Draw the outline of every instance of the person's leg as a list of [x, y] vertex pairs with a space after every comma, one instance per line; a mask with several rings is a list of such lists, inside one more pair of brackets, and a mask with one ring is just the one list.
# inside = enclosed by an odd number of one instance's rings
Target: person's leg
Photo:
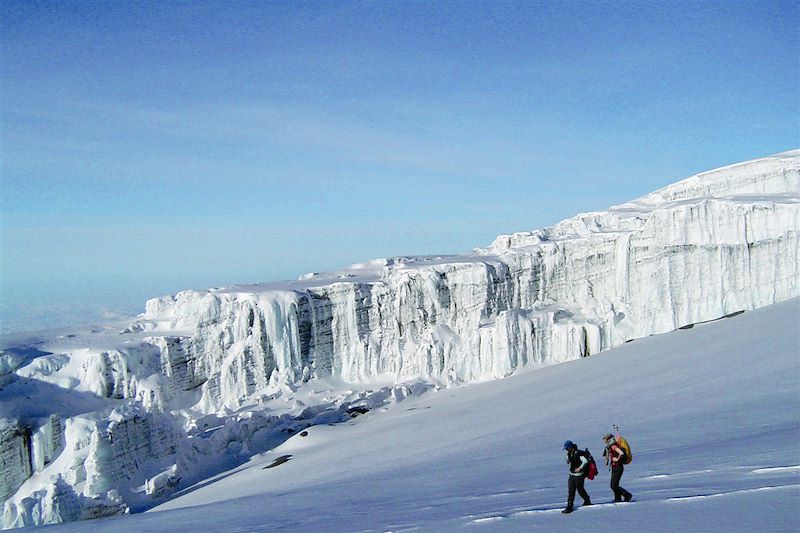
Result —
[[574, 480], [574, 476], [570, 475], [568, 479], [568, 500], [566, 508], [561, 513], [571, 513], [573, 510], [574, 498], [576, 489], [576, 485]]
[[575, 476], [575, 482], [577, 489], [578, 494], [582, 497], [585, 505], [591, 505], [591, 501], [589, 496], [587, 492], [585, 491], [584, 486], [585, 476]]
[[611, 475], [610, 487], [614, 494], [614, 501], [617, 502], [622, 501], [623, 493], [619, 486], [620, 479], [623, 471], [621, 465], [616, 468], [612, 468]]
[[617, 478], [617, 482], [616, 483], [619, 496], [626, 501], [630, 501], [632, 497], [632, 494], [620, 486], [619, 484], [624, 471], [624, 465], [620, 464], [619, 467], [619, 474]]
[[567, 508], [571, 508], [573, 507], [576, 489], [576, 480], [575, 476], [570, 475], [568, 482], [568, 497]]

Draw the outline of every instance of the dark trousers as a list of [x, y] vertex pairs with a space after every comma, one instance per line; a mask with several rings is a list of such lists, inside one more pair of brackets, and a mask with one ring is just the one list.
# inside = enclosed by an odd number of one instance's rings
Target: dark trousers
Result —
[[620, 463], [616, 467], [612, 468], [611, 475], [610, 487], [614, 493], [615, 501], [619, 501], [627, 496], [631, 496], [629, 492], [620, 486], [620, 481], [624, 471], [624, 465]]
[[584, 488], [585, 475], [577, 476], [570, 475], [568, 482], [568, 498], [567, 507], [573, 507], [575, 495], [577, 489], [578, 494], [582, 497], [585, 503], [590, 502], [590, 498]]

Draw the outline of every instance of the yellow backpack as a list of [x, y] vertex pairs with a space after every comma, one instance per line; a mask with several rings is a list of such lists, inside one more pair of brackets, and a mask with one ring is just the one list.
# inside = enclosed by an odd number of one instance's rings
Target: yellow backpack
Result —
[[625, 452], [625, 458], [622, 464], [629, 464], [632, 460], [632, 454], [629, 443], [623, 436], [617, 435], [616, 438], [617, 443]]
[[619, 434], [619, 428], [616, 424], [613, 425], [616, 435], [616, 441], [619, 446], [625, 451], [625, 458], [622, 464], [629, 464], [632, 460], [632, 454], [630, 446], [627, 440]]

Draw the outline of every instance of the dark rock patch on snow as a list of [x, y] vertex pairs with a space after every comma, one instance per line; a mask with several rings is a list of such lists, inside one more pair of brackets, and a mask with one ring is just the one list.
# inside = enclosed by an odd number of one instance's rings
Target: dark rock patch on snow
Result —
[[273, 462], [263, 468], [264, 469], [273, 468], [287, 462], [291, 459], [292, 455], [282, 455], [274, 460]]

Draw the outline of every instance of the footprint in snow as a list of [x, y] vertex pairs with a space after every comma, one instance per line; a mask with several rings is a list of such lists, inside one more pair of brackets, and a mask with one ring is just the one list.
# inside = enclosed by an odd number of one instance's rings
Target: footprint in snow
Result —
[[[512, 513], [510, 516], [525, 516], [543, 513], [552, 513], [561, 512], [564, 508], [565, 504], [561, 503], [562, 504], [554, 504], [530, 509], [526, 509]], [[580, 505], [575, 508], [575, 510], [588, 510], [592, 509], [614, 507], [630, 505], [632, 503], [636, 501], [635, 497], [631, 502], [614, 502], [612, 501], [600, 503], [595, 503], [589, 506]]]

